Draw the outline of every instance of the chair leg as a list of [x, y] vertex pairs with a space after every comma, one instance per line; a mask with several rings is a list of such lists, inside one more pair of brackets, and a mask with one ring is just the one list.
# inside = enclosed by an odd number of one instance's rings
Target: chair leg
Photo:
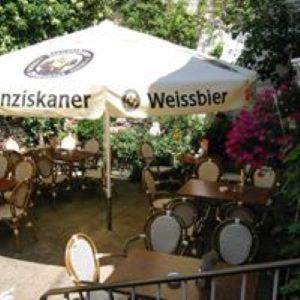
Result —
[[35, 228], [34, 227], [32, 222], [30, 221], [28, 221], [26, 225], [26, 227], [30, 228], [32, 233], [32, 235], [34, 239], [34, 241], [36, 241], [37, 243], [38, 239]]
[[16, 226], [13, 230], [13, 231], [15, 238], [15, 243], [16, 249], [19, 253], [21, 250], [21, 246], [20, 242], [19, 231], [17, 227]]

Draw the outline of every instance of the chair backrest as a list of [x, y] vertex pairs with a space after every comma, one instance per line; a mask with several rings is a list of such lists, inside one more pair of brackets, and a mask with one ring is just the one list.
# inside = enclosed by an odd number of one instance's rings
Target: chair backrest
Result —
[[183, 222], [183, 224], [186, 229], [192, 227], [195, 223], [197, 219], [198, 215], [198, 211], [195, 205], [190, 201], [186, 199], [178, 199], [170, 202], [169, 206], [168, 204], [168, 209], [172, 210], [172, 212], [176, 215], [180, 217]]
[[145, 225], [146, 241], [146, 248], [153, 251], [161, 252], [170, 254], [175, 253], [178, 251], [182, 241], [184, 228], [179, 218], [170, 211], [160, 212], [153, 215], [148, 219]]
[[3, 146], [4, 150], [6, 150], [20, 152], [20, 147], [16, 140], [10, 137], [11, 138], [9, 138], [5, 141]]
[[23, 160], [23, 158], [22, 154], [16, 151], [12, 150], [6, 150], [8, 151], [4, 151], [4, 155], [8, 160], [9, 164], [9, 168], [10, 170], [14, 168], [19, 162]]
[[0, 157], [0, 177], [1, 179], [6, 177], [6, 176], [8, 172], [9, 166], [9, 162], [6, 156], [5, 156], [1, 154]]
[[91, 238], [86, 235], [82, 233], [77, 233], [71, 237], [67, 244], [65, 251], [65, 265], [68, 273], [70, 277], [76, 285], [81, 285], [80, 281], [94, 282], [98, 282], [100, 279], [99, 267], [99, 262], [96, 257], [97, 249], [94, 243]]
[[68, 135], [62, 139], [60, 147], [63, 149], [72, 150], [74, 150], [76, 147], [77, 143], [77, 139], [72, 135]]
[[242, 264], [249, 260], [254, 243], [254, 237], [250, 226], [243, 222], [238, 219], [226, 220], [220, 223], [216, 229], [213, 237], [213, 241], [214, 245], [220, 256], [225, 262], [229, 264], [236, 265]]
[[154, 193], [156, 190], [156, 183], [154, 178], [152, 174], [148, 169], [144, 169], [143, 171], [142, 178], [145, 185], [145, 187], [148, 193]]
[[16, 216], [16, 212], [15, 209], [21, 210], [23, 214], [24, 213], [26, 212], [29, 206], [30, 202], [31, 188], [31, 183], [27, 180], [20, 182], [13, 190], [11, 195], [10, 202], [13, 204], [12, 207], [13, 208], [12, 213], [13, 216]]
[[53, 161], [49, 158], [45, 156], [42, 156], [38, 158], [36, 163], [37, 169], [39, 173], [43, 178], [47, 178], [53, 174], [54, 169], [54, 165]]
[[146, 163], [146, 164], [150, 164], [154, 159], [155, 157], [154, 152], [151, 146], [151, 145], [145, 143], [144, 145], [143, 143], [140, 150], [142, 158]]
[[208, 181], [215, 182], [219, 180], [221, 173], [221, 167], [219, 163], [214, 159], [210, 157], [208, 157], [201, 160], [198, 167], [197, 174], [199, 179]]
[[34, 178], [35, 174], [35, 166], [33, 162], [28, 160], [23, 160], [16, 165], [14, 171], [14, 178], [19, 182], [26, 180], [30, 180]]
[[88, 152], [93, 153], [95, 154], [99, 152], [100, 146], [99, 142], [95, 139], [94, 138], [89, 140], [84, 144], [84, 150]]
[[255, 220], [255, 216], [253, 212], [249, 208], [242, 205], [238, 205], [234, 203], [235, 204], [228, 205], [225, 210], [224, 213], [224, 215], [226, 219], [239, 219], [242, 221], [244, 221], [250, 224], [254, 224]]
[[268, 188], [270, 189], [274, 187], [276, 183], [277, 177], [277, 175], [275, 171], [270, 167], [264, 166], [260, 168], [255, 170], [253, 174], [253, 185], [260, 188]]

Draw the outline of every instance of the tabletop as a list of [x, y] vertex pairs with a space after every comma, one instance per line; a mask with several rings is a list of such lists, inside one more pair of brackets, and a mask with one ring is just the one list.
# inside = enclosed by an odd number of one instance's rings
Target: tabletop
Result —
[[[171, 272], [177, 272], [181, 276], [186, 275], [197, 274], [203, 260], [187, 257], [171, 255], [143, 250], [135, 249], [128, 253], [128, 256], [118, 264], [111, 276], [107, 279], [106, 283], [128, 282], [129, 281], [154, 279], [160, 277], [166, 277]], [[161, 287], [161, 297], [164, 299], [182, 299], [182, 289], [178, 288], [171, 288], [164, 283]], [[188, 299], [201, 299], [201, 292], [194, 281], [187, 283]], [[136, 293], [142, 295], [156, 297], [157, 293], [157, 286], [152, 285], [143, 287], [136, 288]]]
[[17, 181], [13, 179], [9, 179], [4, 178], [0, 179], [0, 192], [5, 192], [11, 190], [16, 186], [17, 182]]
[[[215, 204], [218, 202], [240, 202], [251, 205], [266, 205], [270, 195], [270, 190], [268, 189], [259, 188], [252, 186], [248, 186], [240, 187], [239, 184], [228, 183], [220, 182], [210, 182], [197, 179], [191, 179], [185, 183], [177, 192], [178, 195], [187, 197], [204, 198], [209, 201]], [[220, 191], [226, 187], [227, 191]]]

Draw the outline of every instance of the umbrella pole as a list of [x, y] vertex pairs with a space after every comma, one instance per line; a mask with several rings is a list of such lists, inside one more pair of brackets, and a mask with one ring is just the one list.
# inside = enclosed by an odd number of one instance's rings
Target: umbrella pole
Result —
[[104, 139], [105, 159], [106, 159], [105, 163], [106, 169], [105, 167], [106, 172], [105, 177], [106, 175], [106, 186], [105, 184], [107, 203], [107, 230], [111, 231], [112, 229], [112, 212], [111, 181], [111, 149], [110, 128], [110, 115], [107, 109], [106, 108], [104, 118], [105, 116], [104, 124], [105, 128], [104, 129], [104, 134], [105, 132]]

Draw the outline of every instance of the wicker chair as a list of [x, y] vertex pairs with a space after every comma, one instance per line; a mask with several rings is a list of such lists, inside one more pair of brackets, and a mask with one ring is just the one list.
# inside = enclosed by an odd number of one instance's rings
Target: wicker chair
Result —
[[179, 216], [183, 222], [183, 225], [189, 237], [192, 238], [194, 237], [196, 226], [199, 219], [199, 213], [197, 208], [194, 203], [190, 200], [185, 198], [180, 198], [182, 199], [175, 199], [171, 202], [168, 204], [167, 209], [172, 211], [175, 215]]
[[1, 179], [6, 178], [7, 175], [9, 171], [9, 162], [7, 158], [7, 157], [2, 154], [0, 154], [0, 177]]
[[223, 205], [220, 207], [218, 215], [219, 219], [223, 220], [228, 219], [233, 219], [237, 218], [248, 223], [252, 225], [254, 225], [256, 221], [256, 218], [254, 213], [251, 208], [248, 207], [241, 203], [237, 203], [233, 202], [231, 203], [227, 203]]
[[157, 161], [156, 163], [156, 158], [154, 154], [154, 152], [152, 148], [149, 144], [143, 144], [140, 150], [141, 156], [145, 163], [145, 168], [147, 168], [153, 173], [160, 175], [164, 173], [170, 172], [173, 168], [172, 166], [166, 166], [158, 165]]
[[36, 163], [38, 172], [38, 194], [42, 193], [41, 192], [41, 189], [45, 188], [50, 190], [51, 195], [54, 200], [54, 204], [57, 195], [57, 191], [59, 187], [60, 184], [64, 183], [68, 179], [66, 175], [59, 172], [57, 170], [54, 163], [51, 159], [46, 156], [41, 156], [37, 161]]
[[29, 211], [31, 207], [31, 186], [32, 188], [31, 182], [27, 180], [19, 183], [13, 190], [10, 197], [5, 204], [0, 207], [0, 222], [6, 224], [12, 229], [15, 236], [15, 240], [17, 249], [20, 250], [20, 245], [19, 234], [21, 225], [25, 222], [26, 227], [30, 227], [33, 232], [35, 240], [36, 236], [30, 216]]
[[100, 148], [100, 144], [99, 143], [96, 139], [92, 138], [93, 139], [90, 139], [85, 143], [83, 148], [84, 150], [85, 151], [95, 154], [99, 153]]
[[205, 157], [207, 158], [202, 159], [199, 163], [197, 171], [197, 175], [199, 179], [209, 181], [214, 182], [218, 181], [221, 175], [222, 171], [222, 169], [220, 164], [216, 159], [209, 157]]
[[7, 159], [9, 164], [8, 167], [9, 167], [9, 171], [12, 171], [18, 163], [22, 161], [23, 160], [23, 156], [19, 152], [12, 150], [5, 150], [3, 154]]
[[[35, 178], [36, 174], [36, 168], [34, 163], [30, 160], [29, 160], [26, 159], [19, 162], [18, 162], [14, 169], [13, 168], [12, 177], [18, 182], [20, 182], [28, 180], [32, 182]], [[13, 192], [9, 191], [4, 193], [4, 197], [6, 200], [10, 198], [12, 193]]]
[[170, 254], [183, 254], [186, 250], [189, 244], [186, 238], [187, 235], [184, 223], [179, 216], [175, 215], [172, 211], [166, 210], [168, 211], [163, 211], [157, 212], [151, 215], [146, 222], [144, 229], [144, 233], [136, 236], [127, 240], [124, 246], [124, 252], [126, 253], [133, 242], [141, 239], [144, 240], [146, 249], [152, 251], [160, 252]]
[[[105, 267], [100, 265], [100, 261], [102, 257], [121, 256], [125, 256], [125, 254], [98, 253], [96, 246], [92, 239], [88, 236], [82, 233], [77, 233], [70, 238], [67, 244], [65, 251], [65, 264], [69, 278], [73, 281], [75, 285], [80, 286], [101, 282], [101, 270], [105, 271]], [[91, 292], [88, 299], [104, 299], [111, 299], [109, 294], [104, 291], [94, 291], [96, 292]], [[79, 299], [86, 299], [82, 293]]]
[[258, 238], [253, 229], [253, 226], [239, 219], [229, 219], [220, 223], [216, 228], [213, 235], [212, 242], [212, 247], [219, 255], [220, 259], [228, 264], [233, 265], [239, 265], [247, 262], [252, 260], [256, 253], [258, 248]]
[[172, 183], [172, 181], [156, 181], [152, 173], [149, 169], [144, 169], [142, 175], [142, 180], [146, 190], [146, 194], [148, 195], [150, 207], [151, 210], [158, 210], [166, 208], [168, 204], [172, 201], [173, 197], [172, 193], [168, 191], [159, 189], [163, 182], [164, 183]]
[[276, 186], [278, 177], [274, 169], [273, 169], [270, 167], [264, 166], [255, 170], [254, 170], [252, 178], [253, 184], [255, 186], [261, 188], [273, 189]]
[[26, 159], [24, 160], [19, 162], [15, 167], [13, 171], [13, 177], [19, 182], [26, 180], [32, 180], [35, 178], [36, 174], [36, 168], [34, 162], [30, 160]]

